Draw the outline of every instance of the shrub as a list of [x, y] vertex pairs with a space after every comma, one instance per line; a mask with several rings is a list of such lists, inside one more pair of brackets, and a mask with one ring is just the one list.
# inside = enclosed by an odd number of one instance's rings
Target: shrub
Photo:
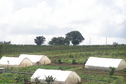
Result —
[[24, 75], [23, 78], [23, 80], [24, 84], [28, 83], [29, 82], [29, 78], [28, 77]]
[[58, 63], [61, 64], [62, 64], [62, 63], [61, 59], [58, 59]]
[[40, 82], [39, 77], [36, 77], [35, 80], [35, 84], [39, 84]]
[[111, 70], [109, 72], [110, 78], [113, 74], [114, 75], [115, 68], [114, 67], [110, 67]]
[[123, 72], [126, 72], [126, 69], [124, 69]]
[[72, 61], [72, 64], [77, 64], [76, 60], [74, 58]]
[[46, 76], [48, 77], [44, 76], [46, 77], [45, 82], [46, 80], [47, 84], [50, 84], [55, 81], [56, 78], [55, 78], [51, 76]]
[[15, 78], [16, 82], [17, 83], [22, 82], [23, 81], [22, 77], [23, 78], [19, 73], [18, 76], [17, 74]]
[[72, 55], [68, 56], [71, 58], [74, 58], [74, 56]]

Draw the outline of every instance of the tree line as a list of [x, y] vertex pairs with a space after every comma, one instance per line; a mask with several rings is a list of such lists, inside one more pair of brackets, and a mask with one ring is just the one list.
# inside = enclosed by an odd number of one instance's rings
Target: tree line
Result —
[[[54, 37], [51, 39], [52, 40], [47, 43], [50, 45], [69, 45], [70, 43], [70, 42], [74, 45], [78, 45], [85, 40], [85, 39], [79, 31], [70, 31], [72, 32], [67, 32], [69, 33], [65, 34], [65, 37]], [[34, 39], [34, 43], [35, 41], [36, 45], [40, 45], [44, 44], [44, 43], [46, 40], [47, 39], [43, 36], [38, 36]]]

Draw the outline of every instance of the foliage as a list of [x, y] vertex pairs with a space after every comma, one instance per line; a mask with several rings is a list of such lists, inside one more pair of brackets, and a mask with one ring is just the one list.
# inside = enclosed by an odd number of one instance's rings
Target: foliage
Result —
[[56, 80], [57, 79], [51, 76], [46, 76], [48, 77], [45, 76], [46, 79], [44, 80], [48, 83], [46, 84], [50, 84]]
[[43, 36], [37, 36], [35, 40], [34, 38], [35, 43], [38, 45], [42, 45], [45, 41], [46, 38]]
[[72, 61], [72, 64], [77, 64], [76, 60], [74, 58]]
[[[18, 71], [20, 68], [20, 73], [17, 73], [20, 74], [24, 74], [29, 77], [27, 78], [29, 79], [36, 69], [40, 68], [47, 69], [57, 69], [55, 70], [62, 69], [59, 67], [62, 67], [63, 70], [69, 70], [76, 71], [81, 78], [83, 83], [83, 81], [86, 81], [87, 83], [90, 82], [94, 83], [95, 81], [96, 83], [97, 84], [112, 84], [110, 83], [117, 84], [123, 84], [122, 82], [118, 83], [114, 83], [120, 81], [126, 82], [125, 77], [125, 69], [122, 71], [118, 71], [114, 73], [114, 76], [110, 77], [108, 71], [92, 70], [87, 69], [83, 68], [82, 67], [83, 63], [91, 56], [115, 58], [120, 58], [126, 60], [126, 54], [125, 49], [126, 51], [126, 45], [119, 45], [115, 47], [112, 45], [106, 45], [108, 46], [102, 45], [93, 45], [89, 46], [85, 45], [81, 46], [72, 46], [62, 45], [52, 46], [44, 45], [40, 46], [32, 45], [3, 45], [2, 50], [2, 55], [9, 56], [16, 56], [16, 57], [23, 53], [33, 54], [37, 54], [46, 55], [51, 59], [52, 63], [53, 64], [48, 65], [42, 65], [44, 66], [39, 65], [29, 66], [30, 67], [14, 68], [11, 67], [7, 70]], [[15, 84], [16, 82], [16, 80], [13, 80], [18, 76], [16, 75], [18, 74], [14, 75], [16, 73], [2, 73], [4, 74], [0, 74], [0, 84]], [[59, 65], [60, 64], [54, 64], [54, 63], [58, 61], [59, 58], [62, 58], [62, 60], [61, 60], [63, 63]], [[77, 65], [72, 65], [71, 63], [73, 59], [76, 59]], [[113, 78], [116, 76], [122, 76], [121, 78], [125, 79], [124, 80], [116, 78]], [[22, 84], [20, 81], [18, 84]], [[21, 72], [25, 72], [26, 73], [21, 73]], [[86, 84], [85, 82], [84, 84]]]
[[66, 70], [72, 71], [79, 70], [77, 69], [82, 69], [82, 67], [80, 67], [74, 68], [76, 67], [69, 69]]
[[28, 82], [29, 80], [27, 76], [25, 75], [18, 74], [16, 75], [15, 76], [16, 83], [23, 82], [24, 84]]
[[109, 73], [110, 77], [113, 75], [114, 75], [115, 68], [114, 67], [110, 67], [110, 69]]
[[125, 79], [121, 76], [115, 76], [112, 78], [118, 78], [111, 83], [112, 84], [126, 84], [123, 80]]
[[114, 47], [115, 47], [119, 44], [117, 42], [113, 42]]
[[74, 45], [78, 45], [79, 44], [79, 40], [72, 40], [72, 44]]
[[72, 45], [77, 45], [78, 44], [84, 40], [84, 38], [79, 31], [72, 31], [66, 34], [66, 39], [72, 42], [74, 44]]
[[62, 63], [61, 59], [58, 59], [58, 63], [61, 64], [62, 64]]
[[123, 72], [126, 72], [126, 69], [124, 69]]
[[32, 73], [30, 74], [34, 73], [35, 70], [39, 68], [46, 69], [52, 69], [56, 70], [60, 69], [61, 66], [63, 70], [67, 70], [68, 69], [73, 68], [73, 66], [69, 66], [57, 65], [41, 65], [43, 66], [39, 65], [35, 65], [33, 66], [25, 67], [19, 68], [20, 70], [20, 72], [28, 72], [28, 70], [30, 70], [29, 74]]
[[35, 80], [35, 84], [39, 84], [40, 82], [40, 81], [39, 77], [36, 77]]
[[0, 44], [0, 59], [2, 55], [2, 50], [3, 46], [4, 45]]
[[49, 41], [49, 45], [69, 45], [69, 41], [68, 41], [63, 37], [54, 37], [50, 40], [52, 41]]

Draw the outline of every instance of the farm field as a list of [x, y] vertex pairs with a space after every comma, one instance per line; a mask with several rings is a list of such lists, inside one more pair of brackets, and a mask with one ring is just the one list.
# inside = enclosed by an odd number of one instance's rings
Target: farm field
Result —
[[[99, 70], [84, 69], [84, 64], [88, 58], [89, 57], [91, 56], [96, 57], [101, 57], [116, 58], [120, 58], [126, 60], [126, 45], [119, 45], [115, 47], [116, 46], [110, 45], [100, 45], [82, 46], [48, 46], [42, 45], [44, 46], [28, 45], [1, 45], [0, 55], [3, 56], [13, 56], [17, 57], [21, 54], [39, 54], [48, 56], [51, 59], [52, 63], [48, 65], [38, 65], [22, 68], [16, 68], [10, 67], [12, 68], [7, 68], [7, 72], [2, 74], [0, 74], [0, 84], [14, 84], [17, 82], [18, 82], [17, 84], [24, 84], [22, 81], [24, 80], [20, 78], [22, 78], [24, 78], [29, 80], [34, 71], [39, 68], [48, 69], [58, 69], [75, 71], [81, 78], [82, 82], [82, 84], [126, 84], [126, 69], [125, 69], [121, 71], [115, 71], [114, 75], [111, 78], [109, 75], [109, 71]], [[22, 80], [18, 80], [19, 78]]]

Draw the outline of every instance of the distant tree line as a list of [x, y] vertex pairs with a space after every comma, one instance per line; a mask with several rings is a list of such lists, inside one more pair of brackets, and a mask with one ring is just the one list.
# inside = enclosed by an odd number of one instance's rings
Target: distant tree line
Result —
[[[50, 45], [69, 45], [70, 43], [70, 42], [74, 45], [78, 45], [85, 40], [85, 39], [79, 31], [70, 31], [72, 32], [67, 32], [69, 33], [65, 34], [65, 37], [54, 37], [51, 39], [52, 40], [47, 43]], [[46, 39], [44, 36], [37, 36], [34, 40], [34, 43], [35, 41], [36, 45], [40, 45], [44, 44], [44, 43]]]
[[2, 42], [1, 40], [0, 44], [11, 44], [11, 41], [4, 41]]

